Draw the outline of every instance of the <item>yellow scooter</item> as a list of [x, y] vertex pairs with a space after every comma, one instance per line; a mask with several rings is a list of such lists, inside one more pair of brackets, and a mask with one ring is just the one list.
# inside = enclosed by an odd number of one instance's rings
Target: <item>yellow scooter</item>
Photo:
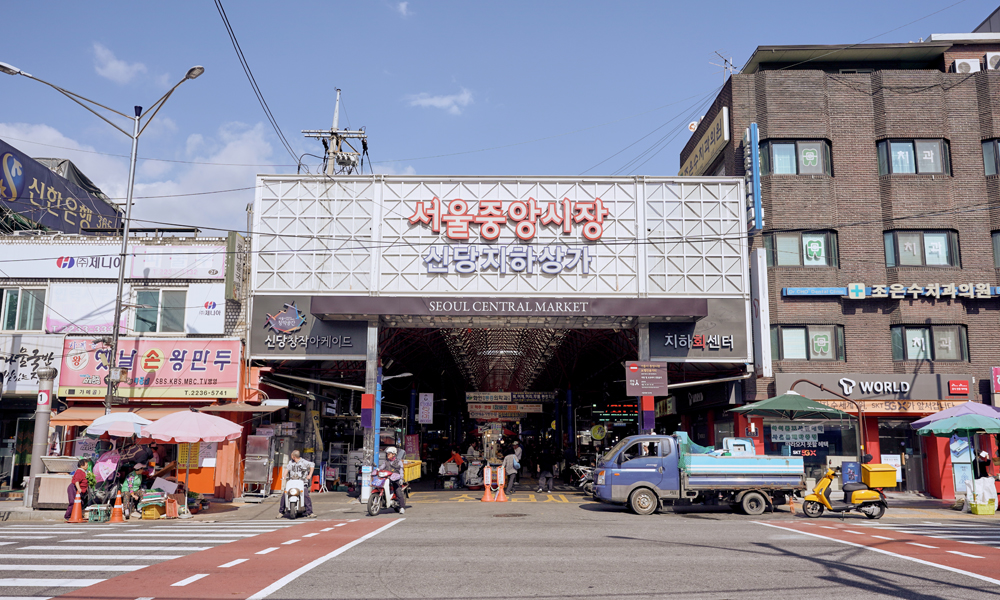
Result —
[[869, 519], [878, 519], [883, 516], [888, 506], [885, 495], [880, 488], [872, 489], [864, 483], [847, 483], [843, 485], [844, 499], [840, 501], [831, 499], [831, 485], [835, 476], [839, 475], [841, 468], [837, 466], [829, 469], [810, 494], [805, 497], [803, 505], [803, 513], [810, 518], [819, 518], [825, 510], [837, 513], [844, 513], [857, 510]]

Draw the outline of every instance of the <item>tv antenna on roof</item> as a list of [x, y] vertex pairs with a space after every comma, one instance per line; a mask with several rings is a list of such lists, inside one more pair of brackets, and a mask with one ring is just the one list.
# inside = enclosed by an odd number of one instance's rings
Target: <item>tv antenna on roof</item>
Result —
[[713, 66], [716, 66], [722, 68], [723, 78], [723, 82], [724, 84], [727, 78], [736, 73], [737, 69], [733, 62], [732, 57], [728, 58], [724, 57], [718, 50], [713, 53], [718, 56], [723, 62], [721, 65], [716, 63], [710, 62]]

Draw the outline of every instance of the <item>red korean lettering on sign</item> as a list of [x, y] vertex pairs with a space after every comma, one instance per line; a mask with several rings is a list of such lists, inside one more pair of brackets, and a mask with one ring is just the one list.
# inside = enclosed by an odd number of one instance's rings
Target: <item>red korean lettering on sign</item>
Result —
[[470, 224], [479, 225], [479, 236], [486, 240], [497, 240], [503, 228], [509, 221], [514, 223], [514, 233], [521, 240], [530, 241], [537, 235], [539, 225], [560, 227], [563, 234], [572, 234], [574, 224], [581, 224], [581, 234], [587, 241], [597, 241], [602, 237], [606, 220], [611, 214], [600, 197], [584, 201], [573, 201], [568, 198], [551, 202], [540, 201], [530, 197], [526, 200], [517, 200], [507, 203], [505, 212], [503, 201], [486, 199], [473, 203], [457, 198], [446, 202], [434, 196], [430, 201], [417, 200], [413, 213], [407, 220], [412, 226], [421, 223], [430, 227], [434, 233], [441, 233], [444, 226], [444, 235], [450, 239], [468, 241], [473, 235]]

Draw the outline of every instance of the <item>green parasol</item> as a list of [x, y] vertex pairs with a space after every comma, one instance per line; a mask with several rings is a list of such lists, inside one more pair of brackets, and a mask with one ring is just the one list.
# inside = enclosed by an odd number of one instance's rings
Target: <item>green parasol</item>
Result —
[[[947, 437], [957, 434], [969, 437], [977, 433], [984, 433], [993, 434], [1000, 433], [1000, 419], [977, 414], [963, 414], [933, 422], [917, 430], [918, 434], [924, 436]], [[970, 464], [975, 462], [973, 443], [969, 443]], [[972, 476], [973, 495], [977, 494], [975, 486], [975, 475]]]
[[732, 409], [726, 411], [752, 416], [779, 418], [789, 420], [812, 419], [831, 419], [852, 418], [849, 413], [830, 407], [793, 392], [789, 392], [778, 396]]

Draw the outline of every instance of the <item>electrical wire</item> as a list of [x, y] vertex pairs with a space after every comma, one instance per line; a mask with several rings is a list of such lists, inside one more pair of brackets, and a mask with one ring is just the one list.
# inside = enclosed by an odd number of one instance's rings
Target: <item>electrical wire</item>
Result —
[[282, 132], [257, 83], [247, 60], [241, 48], [234, 31], [227, 16], [220, 0], [215, 0], [216, 7], [222, 19], [235, 51], [260, 105], [282, 144], [293, 159], [297, 160], [297, 156], [292, 147]]

